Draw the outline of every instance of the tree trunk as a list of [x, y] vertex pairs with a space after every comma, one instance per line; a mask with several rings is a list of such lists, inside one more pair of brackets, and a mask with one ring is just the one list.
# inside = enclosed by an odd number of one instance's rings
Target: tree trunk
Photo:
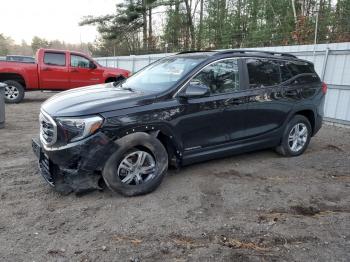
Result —
[[[176, 25], [180, 25], [181, 24], [180, 15], [180, 4], [179, 0], [176, 0], [175, 5], [175, 17]], [[174, 47], [177, 51], [179, 47], [179, 40], [180, 34], [178, 32], [181, 30], [175, 30], [174, 35]]]
[[295, 24], [296, 27], [298, 22], [296, 8], [295, 4], [295, 0], [291, 0], [292, 4], [293, 13]]
[[142, 9], [143, 7], [142, 11], [143, 25], [143, 49], [146, 50], [147, 48], [147, 13], [146, 4], [146, 0], [142, 0]]
[[200, 50], [201, 50], [202, 46], [202, 42], [203, 26], [203, 8], [204, 0], [200, 0], [200, 15], [199, 28], [199, 32], [197, 45], [197, 49]]
[[149, 22], [148, 29], [148, 49], [151, 50], [152, 50], [153, 46], [153, 36], [152, 19], [152, 7], [149, 7], [149, 11], [148, 16], [149, 14], [148, 21]]
[[187, 22], [190, 35], [191, 43], [191, 49], [195, 49], [195, 30], [193, 22], [193, 18], [191, 12], [191, 7], [188, 0], [185, 0], [186, 12], [187, 18]]

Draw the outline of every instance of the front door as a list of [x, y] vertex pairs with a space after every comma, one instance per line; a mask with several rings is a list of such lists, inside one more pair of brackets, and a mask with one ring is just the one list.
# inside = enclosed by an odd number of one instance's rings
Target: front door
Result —
[[[238, 132], [233, 131], [244, 129], [244, 119], [239, 116], [241, 110], [245, 105], [244, 104], [238, 105], [235, 104], [236, 99], [234, 94], [239, 91], [240, 83], [238, 64], [238, 59], [226, 59], [210, 64], [205, 67], [191, 80], [187, 86], [192, 85], [204, 85], [208, 87], [210, 92], [207, 96], [198, 98], [190, 98], [182, 102], [183, 114], [177, 126], [182, 137], [183, 145], [185, 152], [189, 152], [193, 150], [204, 149], [209, 147], [227, 143], [232, 139], [231, 134], [238, 136]], [[185, 86], [183, 92], [187, 91]]]
[[86, 86], [99, 84], [104, 82], [103, 75], [103, 70], [100, 69], [95, 66], [93, 62], [86, 58], [80, 55], [75, 54], [71, 54], [70, 59], [70, 65], [69, 69], [70, 75], [70, 82], [71, 88], [81, 87]]

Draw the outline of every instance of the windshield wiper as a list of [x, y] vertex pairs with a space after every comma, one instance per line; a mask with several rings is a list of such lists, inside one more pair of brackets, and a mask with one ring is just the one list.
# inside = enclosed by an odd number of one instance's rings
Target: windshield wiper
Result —
[[121, 82], [115, 82], [114, 81], [113, 86], [118, 87], [121, 89], [133, 92], [135, 92], [135, 90], [130, 87], [126, 87], [122, 85], [124, 84]]
[[135, 92], [135, 90], [129, 87], [125, 87], [121, 86], [121, 89], [133, 92]]
[[112, 83], [114, 87], [116, 87], [122, 84], [122, 82], [118, 81], [120, 82], [114, 82]]

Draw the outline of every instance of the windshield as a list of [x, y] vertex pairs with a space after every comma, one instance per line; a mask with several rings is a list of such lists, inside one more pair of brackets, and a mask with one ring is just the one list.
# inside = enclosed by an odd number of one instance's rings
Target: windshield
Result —
[[206, 59], [202, 56], [200, 57], [172, 57], [163, 59], [154, 63], [143, 70], [137, 73], [131, 77], [121, 84], [122, 88], [127, 88], [144, 91], [153, 91], [157, 92], [161, 91], [165, 91], [172, 87], [186, 74], [196, 66], [200, 63]]

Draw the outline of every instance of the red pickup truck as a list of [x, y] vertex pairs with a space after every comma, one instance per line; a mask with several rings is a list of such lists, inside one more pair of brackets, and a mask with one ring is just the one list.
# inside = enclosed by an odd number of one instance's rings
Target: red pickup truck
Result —
[[39, 49], [36, 55], [36, 64], [6, 61], [0, 61], [0, 82], [6, 83], [5, 94], [5, 100], [9, 103], [18, 103], [23, 100], [25, 91], [42, 90], [66, 90], [79, 87], [92, 85], [109, 82], [120, 81], [126, 78], [130, 75], [129, 71], [117, 68], [107, 68], [100, 65], [94, 60], [82, 53], [66, 51], [46, 49]]

